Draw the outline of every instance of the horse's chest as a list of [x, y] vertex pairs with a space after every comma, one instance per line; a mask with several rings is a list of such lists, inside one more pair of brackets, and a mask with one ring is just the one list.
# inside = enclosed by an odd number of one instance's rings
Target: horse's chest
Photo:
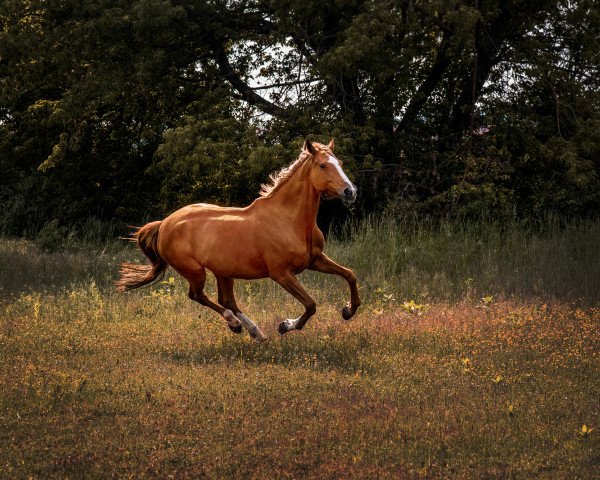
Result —
[[299, 273], [303, 271], [311, 264], [314, 259], [322, 253], [323, 244], [314, 244], [314, 242], [307, 242], [292, 255], [291, 262], [292, 269], [295, 274]]
[[278, 271], [282, 269], [290, 270], [296, 274], [304, 271], [321, 252], [323, 247], [323, 239], [322, 235], [315, 235], [314, 232], [296, 231], [281, 232], [281, 236], [274, 235], [269, 238], [271, 247], [267, 249], [266, 261], [270, 271]]

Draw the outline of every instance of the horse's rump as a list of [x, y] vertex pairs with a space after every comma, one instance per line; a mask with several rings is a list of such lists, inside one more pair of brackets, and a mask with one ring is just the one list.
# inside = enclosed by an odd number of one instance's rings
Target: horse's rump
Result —
[[143, 265], [128, 263], [121, 263], [120, 273], [121, 277], [116, 283], [118, 291], [125, 291], [137, 288], [150, 283], [162, 277], [166, 270], [168, 265], [158, 252], [158, 235], [160, 226], [163, 221], [155, 221], [142, 226], [134, 232], [129, 240], [136, 241], [139, 247], [145, 255], [150, 261], [152, 265]]

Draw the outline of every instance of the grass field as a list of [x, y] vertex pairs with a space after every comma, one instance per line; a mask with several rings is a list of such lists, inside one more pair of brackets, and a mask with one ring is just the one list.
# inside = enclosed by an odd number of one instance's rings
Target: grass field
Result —
[[0, 478], [367, 478], [599, 478], [600, 309], [599, 222], [585, 222], [560, 227], [553, 221], [534, 227], [486, 224], [426, 226], [392, 223], [388, 220], [364, 223], [349, 233], [350, 241], [332, 241], [328, 253], [357, 270], [364, 302], [356, 318], [345, 323], [338, 312], [348, 296], [342, 279], [302, 273], [301, 279], [318, 303], [318, 312], [304, 330], [278, 337], [277, 322], [302, 310], [294, 300], [270, 281], [239, 282], [236, 289], [242, 307], [272, 339], [257, 345], [246, 335], [234, 335], [214, 313], [189, 301], [184, 283], [169, 271], [164, 282], [148, 289], [119, 295], [110, 288], [120, 261], [139, 257], [138, 253], [117, 244], [83, 246], [47, 255], [23, 240], [0, 241]]

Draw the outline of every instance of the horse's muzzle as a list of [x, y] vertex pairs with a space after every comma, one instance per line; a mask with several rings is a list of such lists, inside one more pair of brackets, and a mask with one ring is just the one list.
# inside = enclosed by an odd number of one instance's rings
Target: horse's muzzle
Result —
[[346, 187], [340, 196], [340, 197], [345, 205], [350, 205], [354, 203], [357, 197], [357, 188], [353, 185], [350, 187]]

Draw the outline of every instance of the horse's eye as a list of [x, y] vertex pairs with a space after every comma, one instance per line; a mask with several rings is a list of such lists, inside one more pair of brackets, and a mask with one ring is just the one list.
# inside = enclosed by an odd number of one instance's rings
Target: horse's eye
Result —
[[326, 166], [323, 162], [321, 165], [320, 163], [320, 168], [324, 170], [326, 167]]

